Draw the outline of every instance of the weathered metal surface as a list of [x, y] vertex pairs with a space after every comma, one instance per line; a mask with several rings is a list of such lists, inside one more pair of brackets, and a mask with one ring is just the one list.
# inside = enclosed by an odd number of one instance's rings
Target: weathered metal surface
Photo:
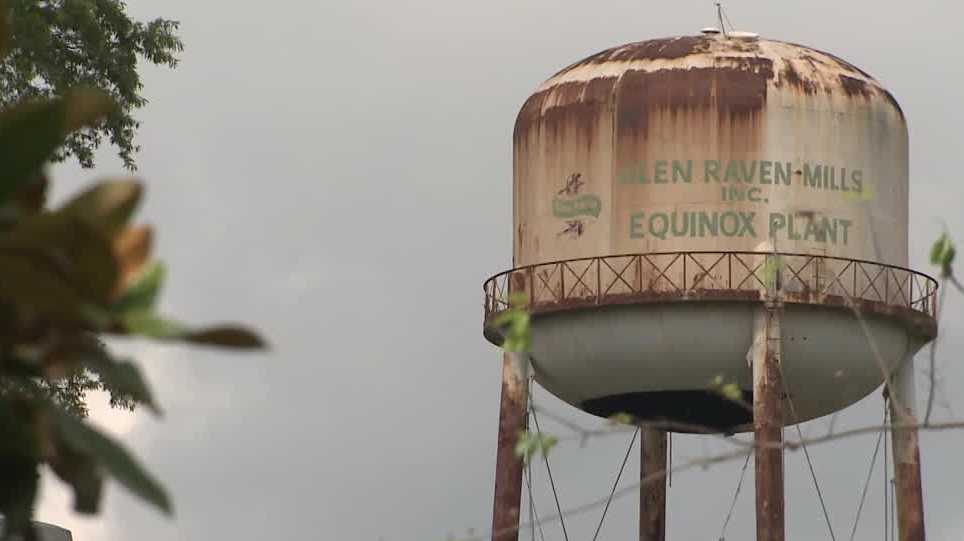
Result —
[[666, 513], [667, 453], [667, 433], [657, 428], [647, 427], [640, 427], [640, 483], [639, 537], [640, 541], [665, 541], [666, 521]]
[[519, 536], [520, 509], [524, 462], [514, 453], [518, 434], [527, 429], [527, 418], [528, 382], [527, 365], [528, 361], [524, 356], [505, 352], [502, 367], [502, 379], [493, 510], [492, 541], [517, 541]]
[[752, 353], [753, 381], [753, 409], [754, 427], [757, 541], [783, 541], [785, 535], [782, 431], [784, 424], [784, 409], [783, 400], [784, 390], [781, 363], [781, 329], [782, 307], [776, 302], [768, 301], [757, 309]]
[[[727, 39], [723, 36], [696, 36], [645, 41], [609, 49], [565, 68], [541, 85], [520, 109], [514, 132], [515, 263], [522, 265], [607, 254], [681, 250], [752, 250], [767, 249], [848, 257], [906, 266], [907, 176], [907, 132], [902, 112], [891, 94], [865, 72], [833, 55], [798, 45], [768, 40]], [[734, 233], [702, 228], [696, 233], [696, 217], [729, 212], [745, 215], [745, 227]], [[671, 220], [674, 226], [655, 233], [650, 227]], [[567, 184], [574, 176], [580, 180], [574, 187]]]

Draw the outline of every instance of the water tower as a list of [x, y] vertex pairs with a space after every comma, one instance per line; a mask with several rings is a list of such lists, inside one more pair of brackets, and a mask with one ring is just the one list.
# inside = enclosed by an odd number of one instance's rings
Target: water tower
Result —
[[[936, 282], [908, 268], [908, 137], [904, 114], [894, 97], [866, 72], [831, 54], [794, 44], [762, 39], [754, 34], [706, 32], [700, 35], [650, 40], [612, 48], [570, 65], [544, 82], [522, 105], [514, 129], [513, 268], [485, 281], [485, 337], [501, 345], [504, 331], [494, 322], [514, 294], [523, 297], [531, 316], [532, 346], [527, 353], [507, 355], [504, 361], [493, 531], [506, 533], [518, 524], [522, 465], [512, 454], [515, 434], [526, 426], [527, 376], [572, 406], [603, 417], [622, 412], [679, 431], [755, 432], [758, 539], [783, 539], [782, 427], [846, 408], [885, 383], [890, 395], [894, 421], [914, 424], [913, 355], [936, 334]], [[893, 430], [901, 539], [924, 539], [916, 429]], [[644, 429], [643, 453], [656, 458], [643, 466], [649, 472], [665, 470], [665, 431]], [[663, 539], [663, 510], [649, 508], [641, 525], [641, 539]], [[747, 407], [710, 389], [713, 381], [735, 382]], [[664, 502], [663, 487], [647, 484], [648, 501]], [[494, 539], [516, 539], [515, 533], [494, 535]]]

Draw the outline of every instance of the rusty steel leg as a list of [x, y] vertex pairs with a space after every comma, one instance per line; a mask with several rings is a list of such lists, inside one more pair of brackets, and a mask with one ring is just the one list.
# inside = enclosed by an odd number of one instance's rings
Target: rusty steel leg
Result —
[[894, 375], [890, 389], [893, 394], [890, 401], [891, 417], [895, 428], [892, 432], [892, 443], [894, 459], [894, 471], [896, 482], [896, 496], [898, 537], [900, 541], [924, 541], [925, 534], [922, 489], [918, 440], [917, 422], [915, 402], [916, 401], [913, 356], [908, 356]]
[[780, 367], [781, 357], [781, 345], [780, 324], [782, 313], [782, 306], [775, 302], [767, 301], [766, 305], [758, 310], [755, 318], [752, 362], [753, 374], [753, 413], [756, 448], [755, 459], [757, 541], [783, 541], [785, 537], [784, 512], [783, 450], [782, 445], [783, 410], [782, 404], [783, 386]]
[[501, 396], [495, 482], [492, 530], [492, 541], [515, 541], [519, 538], [520, 509], [524, 464], [515, 454], [515, 449], [518, 433], [527, 429], [528, 369], [528, 356], [524, 354], [505, 352], [503, 359]]
[[666, 510], [667, 452], [667, 435], [665, 431], [647, 427], [640, 427], [640, 454], [641, 458], [640, 473], [641, 487], [640, 485], [639, 537], [640, 541], [665, 541]]

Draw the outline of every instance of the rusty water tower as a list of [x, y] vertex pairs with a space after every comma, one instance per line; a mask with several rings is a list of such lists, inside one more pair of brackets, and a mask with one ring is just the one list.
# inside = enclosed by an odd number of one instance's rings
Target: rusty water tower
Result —
[[[783, 539], [782, 427], [843, 410], [887, 381], [895, 420], [914, 419], [913, 355], [936, 334], [936, 281], [908, 268], [908, 136], [904, 114], [894, 97], [868, 73], [833, 55], [795, 44], [762, 39], [754, 34], [707, 31], [700, 35], [650, 40], [612, 48], [570, 65], [544, 82], [522, 105], [514, 129], [513, 268], [485, 281], [485, 337], [501, 345], [504, 331], [494, 322], [515, 294], [531, 313], [531, 351], [505, 356], [493, 539], [516, 539], [507, 533], [518, 520], [520, 464], [511, 451], [512, 436], [526, 424], [527, 376], [572, 406], [602, 417], [625, 412], [644, 422], [662, 422], [671, 430], [755, 431], [759, 539]], [[902, 539], [924, 539], [916, 430], [893, 430]], [[643, 452], [665, 457], [665, 431], [646, 429]], [[709, 387], [715, 380], [736, 383], [744, 403], [725, 398]], [[662, 539], [662, 512], [656, 512], [651, 525], [641, 525], [642, 539]], [[650, 472], [666, 468], [660, 463], [643, 465]]]

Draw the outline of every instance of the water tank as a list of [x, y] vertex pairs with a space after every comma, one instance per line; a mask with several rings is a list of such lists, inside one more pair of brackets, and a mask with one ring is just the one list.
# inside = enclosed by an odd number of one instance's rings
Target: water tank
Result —
[[486, 281], [486, 337], [501, 344], [503, 330], [493, 323], [516, 292], [532, 315], [531, 365], [537, 382], [562, 399], [597, 416], [625, 412], [646, 420], [666, 419], [729, 430], [746, 428], [751, 411], [713, 391], [719, 381], [737, 383], [747, 403], [753, 400], [748, 354], [752, 345], [754, 308], [777, 291], [784, 308], [782, 332], [784, 377], [797, 414], [787, 422], [807, 420], [841, 409], [873, 391], [889, 371], [934, 335], [934, 281], [908, 269], [908, 134], [903, 112], [894, 97], [869, 74], [830, 53], [747, 34], [707, 34], [651, 40], [611, 48], [570, 65], [544, 82], [524, 103], [514, 125], [513, 268]]

